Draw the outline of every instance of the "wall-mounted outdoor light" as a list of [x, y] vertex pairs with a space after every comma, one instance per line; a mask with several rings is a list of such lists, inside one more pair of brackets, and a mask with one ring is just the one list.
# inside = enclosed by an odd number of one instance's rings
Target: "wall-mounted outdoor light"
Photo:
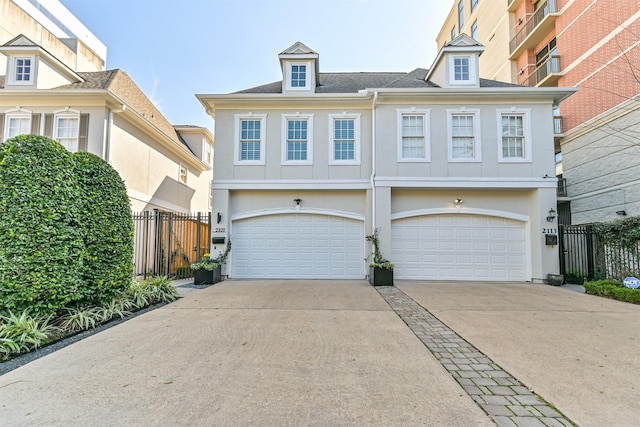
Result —
[[220, 224], [222, 220], [222, 216], [220, 212], [218, 212], [217, 215], [217, 223]]
[[458, 198], [457, 197], [454, 201], [455, 204], [458, 205], [462, 204], [462, 199]]
[[548, 215], [546, 218], [547, 222], [553, 222], [556, 217], [556, 211], [552, 208], [551, 208], [548, 213]]
[[303, 200], [299, 198], [295, 198], [297, 199], [294, 199], [294, 203], [295, 202], [297, 206], [300, 206], [302, 201]]
[[625, 210], [620, 210], [615, 212], [617, 213], [615, 214], [622, 216], [626, 216], [627, 214]]

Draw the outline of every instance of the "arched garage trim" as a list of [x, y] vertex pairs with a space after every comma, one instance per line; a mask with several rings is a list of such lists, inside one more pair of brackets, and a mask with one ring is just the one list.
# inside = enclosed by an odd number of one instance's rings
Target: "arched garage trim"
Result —
[[438, 215], [472, 215], [493, 217], [509, 219], [522, 222], [524, 225], [525, 247], [525, 271], [526, 281], [532, 281], [532, 251], [531, 246], [532, 238], [531, 233], [530, 216], [504, 211], [486, 209], [470, 208], [435, 208], [433, 209], [423, 209], [400, 212], [391, 215], [391, 221], [399, 220], [416, 217]]
[[437, 208], [435, 209], [428, 209], [414, 210], [396, 213], [391, 215], [391, 221], [395, 220], [413, 217], [429, 215], [455, 214], [478, 215], [491, 216], [495, 217], [511, 219], [524, 222], [528, 231], [530, 219], [529, 216], [519, 214], [505, 211], [471, 208], [460, 209], [454, 208]]
[[231, 217], [231, 221], [233, 221], [251, 218], [271, 215], [292, 214], [298, 214], [321, 215], [351, 219], [364, 222], [365, 220], [365, 216], [348, 212], [323, 209], [309, 209], [303, 208], [299, 209], [295, 208], [279, 208], [277, 209], [271, 209], [256, 211], [252, 211], [234, 214]]

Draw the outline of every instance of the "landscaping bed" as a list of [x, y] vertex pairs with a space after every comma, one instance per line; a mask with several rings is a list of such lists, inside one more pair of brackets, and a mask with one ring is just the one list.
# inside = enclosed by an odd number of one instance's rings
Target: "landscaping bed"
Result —
[[595, 281], [585, 282], [583, 285], [586, 293], [635, 304], [640, 304], [640, 288], [634, 289], [629, 288], [623, 285], [622, 282], [614, 280], [599, 280]]

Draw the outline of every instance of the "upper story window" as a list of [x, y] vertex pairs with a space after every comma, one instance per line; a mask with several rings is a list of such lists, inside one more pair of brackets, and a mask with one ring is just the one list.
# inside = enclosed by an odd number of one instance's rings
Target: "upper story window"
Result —
[[462, 31], [462, 29], [464, 25], [464, 1], [460, 0], [458, 4], [458, 26]]
[[310, 72], [312, 68], [311, 62], [299, 62], [288, 62], [286, 66], [287, 73], [285, 81], [286, 85], [285, 90], [298, 91], [304, 91], [311, 90], [311, 77]]
[[453, 40], [456, 36], [457, 35], [456, 32], [456, 27], [454, 26], [451, 30], [451, 39]]
[[31, 112], [24, 110], [18, 110], [6, 113], [5, 118], [4, 140], [6, 140], [22, 134], [27, 134], [31, 133]]
[[454, 81], [466, 81], [470, 80], [470, 65], [469, 67], [470, 57], [456, 57], [453, 59], [454, 67]]
[[203, 159], [205, 163], [211, 166], [213, 165], [213, 149], [211, 145], [207, 141], [203, 141], [203, 150], [204, 156], [203, 154]]
[[188, 174], [188, 168], [181, 164], [179, 166], [179, 174], [178, 179], [179, 177], [179, 182], [184, 183], [182, 184], [187, 184]]
[[31, 56], [32, 57], [12, 57], [10, 61], [11, 61], [11, 67], [12, 73], [9, 77], [10, 84], [23, 85], [29, 85], [33, 84], [34, 76], [34, 68], [35, 58]]
[[475, 12], [474, 11], [478, 4], [479, 0], [470, 0], [471, 12]]
[[80, 118], [79, 114], [70, 111], [67, 112], [55, 114], [54, 119], [54, 129], [53, 138], [61, 144], [68, 150], [72, 152], [76, 152], [79, 151], [79, 140]]
[[478, 40], [478, 24], [477, 20], [475, 21], [474, 21], [471, 27], [471, 36], [474, 40]]
[[449, 160], [462, 162], [467, 161], [481, 161], [480, 138], [480, 130], [477, 123], [478, 119], [478, 111], [462, 110], [464, 111], [449, 111], [448, 119], [449, 123]]
[[530, 126], [529, 123], [529, 113], [521, 111], [498, 111], [499, 127], [501, 131], [501, 135], [499, 143], [499, 157], [500, 161], [531, 161], [531, 137], [529, 133]]
[[330, 164], [360, 164], [360, 114], [356, 115], [330, 115], [332, 128], [331, 131], [332, 138], [330, 146], [331, 151], [330, 156]]
[[429, 161], [430, 153], [428, 136], [429, 122], [429, 110], [413, 110], [398, 110], [398, 161], [404, 162], [419, 161]]
[[312, 124], [313, 115], [303, 115], [298, 114], [294, 115], [283, 115], [283, 147], [282, 164], [311, 164], [313, 159], [312, 136], [313, 135]]
[[235, 138], [235, 164], [257, 164], [264, 165], [265, 160], [264, 149], [265, 133], [264, 124], [266, 120], [266, 115], [250, 115], [246, 116], [236, 115]]
[[291, 70], [291, 87], [306, 87], [306, 82], [307, 76], [306, 78], [307, 69], [306, 65], [292, 65]]

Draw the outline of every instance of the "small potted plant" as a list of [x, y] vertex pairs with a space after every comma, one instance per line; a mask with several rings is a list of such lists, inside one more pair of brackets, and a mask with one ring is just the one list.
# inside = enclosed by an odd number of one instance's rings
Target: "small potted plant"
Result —
[[216, 260], [211, 258], [210, 254], [208, 253], [203, 255], [201, 260], [191, 265], [191, 269], [194, 270], [194, 285], [210, 285], [219, 282], [221, 278], [221, 264], [216, 262]]
[[372, 257], [372, 261], [369, 265], [370, 268], [369, 273], [369, 283], [375, 286], [393, 286], [393, 276], [394, 264], [384, 258], [379, 248], [379, 239], [378, 234], [379, 230], [377, 227], [372, 234], [366, 236], [366, 240], [372, 243], [373, 253], [369, 256]]

